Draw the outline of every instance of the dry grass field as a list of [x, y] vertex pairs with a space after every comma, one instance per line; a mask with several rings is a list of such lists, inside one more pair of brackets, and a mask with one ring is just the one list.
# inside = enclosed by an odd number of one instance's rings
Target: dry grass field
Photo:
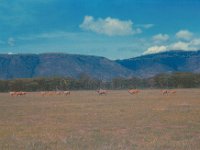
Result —
[[25, 96], [12, 97], [5, 93], [0, 94], [0, 149], [3, 150], [200, 150], [200, 89], [183, 89], [177, 91], [177, 93], [163, 96], [159, 90], [143, 90], [139, 95], [131, 95], [126, 91], [109, 91], [109, 95], [98, 95], [93, 91], [72, 91], [70, 96], [48, 96], [42, 97], [36, 93], [32, 93]]

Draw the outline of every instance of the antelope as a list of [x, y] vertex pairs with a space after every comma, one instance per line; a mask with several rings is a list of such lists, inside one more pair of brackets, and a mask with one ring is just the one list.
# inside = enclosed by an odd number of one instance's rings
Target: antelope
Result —
[[10, 96], [16, 96], [16, 92], [9, 92]]
[[58, 91], [57, 90], [56, 95], [61, 95], [65, 93], [62, 91]]
[[105, 90], [100, 89], [100, 90], [95, 91], [100, 95], [106, 95], [107, 93], [107, 91]]
[[176, 94], [176, 92], [177, 91], [173, 90], [169, 92], [172, 94]]
[[168, 93], [171, 93], [167, 90], [162, 90], [162, 94], [164, 95], [168, 95]]
[[43, 92], [45, 91], [39, 93], [43, 96], [47, 95], [47, 92]]
[[64, 91], [63, 93], [65, 96], [70, 95], [70, 91]]
[[133, 94], [137, 94], [141, 91], [136, 89], [132, 89], [127, 91], [129, 92], [129, 93], [133, 95]]
[[13, 96], [23, 96], [27, 94], [26, 92], [10, 92], [10, 95]]

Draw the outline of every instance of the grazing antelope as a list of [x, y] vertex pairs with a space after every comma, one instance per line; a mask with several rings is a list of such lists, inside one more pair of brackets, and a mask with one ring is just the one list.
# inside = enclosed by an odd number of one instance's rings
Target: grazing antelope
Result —
[[40, 95], [45, 96], [50, 96], [54, 94], [53, 92], [47, 91], [44, 91], [40, 92]]
[[100, 89], [100, 90], [95, 91], [100, 95], [107, 95], [107, 91], [105, 90]]
[[54, 91], [50, 91], [46, 94], [49, 96], [57, 95], [56, 94], [56, 92]]
[[19, 96], [23, 96], [25, 94], [22, 92], [16, 92], [16, 95]]
[[70, 95], [70, 91], [64, 91], [63, 93], [65, 96]]
[[21, 92], [21, 95], [26, 95], [28, 93], [26, 92]]
[[10, 96], [16, 96], [16, 92], [9, 92]]
[[168, 95], [170, 92], [167, 90], [162, 90], [162, 94], [164, 95]]
[[26, 92], [10, 92], [10, 95], [13, 96], [23, 96], [27, 94]]
[[171, 94], [175, 94], [178, 93], [174, 90], [170, 91]]
[[39, 93], [43, 96], [47, 95], [47, 92], [42, 91], [42, 92]]
[[129, 93], [133, 95], [136, 94], [140, 93], [140, 90], [134, 89], [130, 89], [132, 90], [128, 90]]
[[54, 94], [59, 95], [63, 95], [65, 93], [62, 91], [58, 91]]

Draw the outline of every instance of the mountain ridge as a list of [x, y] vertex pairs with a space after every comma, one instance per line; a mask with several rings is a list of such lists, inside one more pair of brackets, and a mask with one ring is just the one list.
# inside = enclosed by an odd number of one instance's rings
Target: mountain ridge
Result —
[[2, 54], [0, 56], [0, 79], [8, 79], [21, 78], [44, 77], [50, 77], [54, 76], [65, 77], [73, 77], [77, 78], [81, 74], [87, 74], [92, 77], [95, 78], [110, 79], [118, 76], [122, 77], [131, 76], [132, 72], [128, 69], [125, 68], [119, 64], [104, 57], [100, 57], [87, 55], [83, 55], [54, 53], [45, 53], [43, 54], [14, 54], [10, 55]]
[[189, 72], [200, 73], [200, 51], [180, 51], [169, 51], [160, 53], [145, 55], [140, 56], [127, 59], [115, 60], [111, 60], [102, 56], [84, 55], [77, 54], [55, 53], [27, 54], [0, 54], [0, 79], [10, 79], [23, 78], [46, 77], [53, 77], [53, 76], [78, 78], [82, 74], [86, 74], [94, 78], [105, 80], [109, 80], [113, 78], [120, 77], [129, 78], [134, 76], [137, 77], [146, 78], [154, 76], [161, 73], [182, 72]]
[[160, 73], [180, 72], [193, 72], [197, 73], [200, 72], [200, 62], [199, 64], [200, 56], [200, 51], [182, 51], [176, 50], [178, 51], [169, 51], [160, 53], [145, 55], [138, 57], [128, 59], [120, 60], [116, 60], [118, 63], [127, 68], [134, 71], [134, 72], [136, 76], [145, 77], [149, 77], [154, 76]]

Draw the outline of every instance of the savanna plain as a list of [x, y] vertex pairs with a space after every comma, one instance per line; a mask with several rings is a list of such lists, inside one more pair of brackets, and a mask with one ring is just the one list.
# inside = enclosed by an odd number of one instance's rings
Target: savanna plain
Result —
[[108, 91], [108, 95], [99, 95], [94, 91], [71, 91], [71, 94], [67, 96], [42, 96], [38, 93], [29, 93], [24, 96], [11, 96], [7, 93], [0, 93], [0, 149], [3, 150], [200, 150], [200, 89], [180, 89], [174, 94], [162, 95], [161, 90], [142, 90], [139, 94], [132, 95], [125, 91]]

